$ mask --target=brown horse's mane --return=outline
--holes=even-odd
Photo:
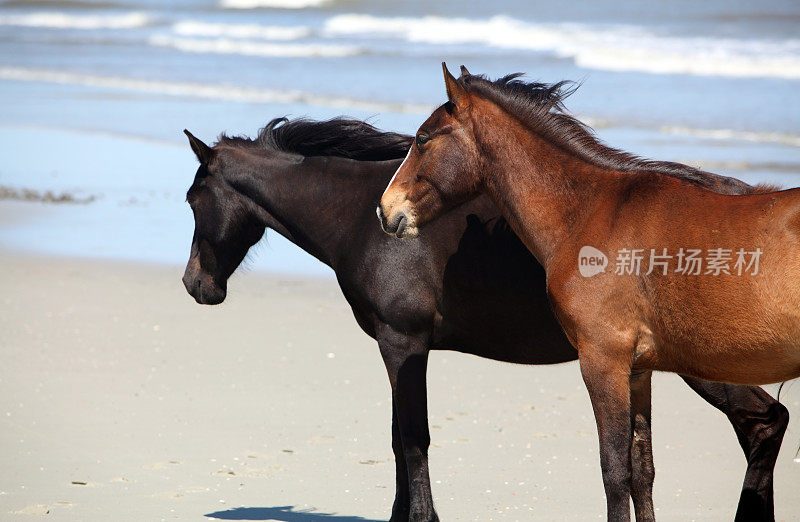
[[[297,154],[308,157],[313,156],[333,156],[363,161],[379,161],[404,158],[413,140],[411,136],[390,132],[381,131],[367,122],[341,117],[320,121],[301,118],[291,120],[283,117],[271,120],[259,133],[256,139],[252,140],[246,137],[221,135],[217,144],[224,145],[255,147],[262,149]]]
[[[606,145],[597,138],[592,129],[565,111],[564,100],[576,91],[579,85],[570,81],[548,84],[537,82],[526,82],[520,79],[521,73],[514,73],[492,81],[481,75],[464,74],[457,80],[469,92],[473,92],[493,102],[524,124],[559,147],[594,165],[624,172],[655,172],[707,187],[712,180],[717,186],[711,189],[725,193],[765,193],[780,190],[780,187],[762,184],[751,186],[737,179],[718,175],[676,162],[650,160]]]

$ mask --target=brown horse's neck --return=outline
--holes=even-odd
[[[501,210],[515,231],[543,266],[548,268],[548,262],[562,241],[574,234],[575,230],[588,218],[596,207],[595,203],[609,187],[621,178],[622,174],[589,163],[550,143],[491,102],[475,99],[472,111],[479,110],[482,116],[480,125],[475,125],[474,130],[480,149],[486,152],[486,165],[481,174],[481,182],[489,196]]]

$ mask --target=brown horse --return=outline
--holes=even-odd
[[[653,509],[636,494],[637,470],[631,470],[631,442],[636,440],[644,387],[652,370],[668,371],[710,380],[747,384],[779,382],[800,376],[800,189],[775,192],[767,186],[738,197],[716,193],[690,182],[693,168],[674,163],[649,161],[601,144],[586,127],[563,111],[564,83],[550,87],[563,96],[542,95],[542,84],[527,84],[511,76],[495,82],[463,72],[461,79],[454,78],[443,65],[448,101],[434,112],[419,129],[414,145],[383,195],[378,211],[384,230],[399,237],[414,237],[420,227],[448,209],[484,193],[490,197],[546,271],[548,297],[559,321],[579,355],[581,371],[593,405],[599,433],[601,462],[609,520],[629,520],[632,489],[637,519],[654,519]],[[617,268],[609,268],[609,254]]]

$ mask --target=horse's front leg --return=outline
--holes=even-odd
[[[652,496],[655,471],[653,461],[651,423],[651,371],[633,372],[630,377],[631,413],[631,425],[633,430],[631,450],[632,475],[631,480],[631,494],[634,504],[635,515],[638,522],[655,520]]]
[[[417,337],[400,334],[389,327],[384,327],[380,332],[378,339],[381,352],[389,377],[392,388],[394,414],[393,425],[393,445],[396,459],[401,458],[405,462],[396,464],[398,487],[391,520],[430,521],[439,521],[434,509],[428,467],[428,450],[430,443],[427,413],[426,372],[429,349],[426,336]],[[405,489],[400,483],[404,472],[406,476]]]
[[[789,419],[788,410],[760,387],[734,385],[710,382],[683,376],[686,383],[704,399],[727,416],[734,428],[747,460],[747,469],[735,519],[737,521],[774,521],[773,481],[774,468]]]
[[[410,499],[408,470],[405,459],[397,411],[397,407],[393,398],[392,403],[392,447],[395,459],[396,475],[396,486],[395,495],[390,522],[405,522],[409,520],[410,506]]]
[[[631,402],[629,378],[631,369],[630,359],[612,356],[612,353],[592,346],[579,349],[580,369],[592,403],[598,430],[601,466],[607,503],[607,520],[612,521],[630,521],[631,469],[631,444],[632,440],[631,411]]]

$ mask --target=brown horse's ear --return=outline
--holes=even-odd
[[[191,147],[200,163],[206,166],[210,161],[214,151],[202,141],[190,133],[188,130],[184,129],[184,132],[187,136]]]
[[[449,101],[454,105],[459,106],[459,100],[463,100],[466,94],[466,90],[465,89],[448,70],[445,62],[442,62],[442,66],[443,70],[446,89]]]
[[[460,67],[461,75],[462,77],[471,76],[471,74],[464,65],[461,65]]]

